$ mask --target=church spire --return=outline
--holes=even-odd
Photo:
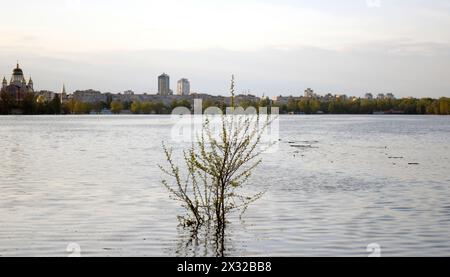
[[[2,83],[2,88],[6,88],[8,84],[6,79],[4,76]]]
[[[28,82],[28,86],[32,91],[34,88],[34,84],[32,79],[30,75],[30,77]]]

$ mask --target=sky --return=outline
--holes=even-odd
[[[0,0],[0,78],[4,76],[8,79],[18,59],[26,77],[32,76],[36,89],[60,91],[64,83],[69,92],[80,89],[96,89],[105,92],[120,92],[130,89],[138,93],[153,93],[157,91],[157,76],[164,72],[171,76],[171,87],[175,90],[177,79],[189,78],[193,92],[225,95],[228,91],[231,74],[236,76],[238,91],[260,96],[299,95],[307,88],[312,88],[319,94],[333,93],[361,96],[367,93],[393,93],[398,96],[431,97],[450,96],[450,1],[446,0],[251,0],[166,0],[162,1],[144,0],[30,0],[12,1]]]

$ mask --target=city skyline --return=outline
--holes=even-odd
[[[450,4],[445,1],[383,1],[350,0],[344,1],[262,1],[209,1],[193,0],[180,3],[173,1],[108,1],[108,6],[101,0],[91,1],[77,0],[57,1],[53,0],[37,1],[24,0],[20,3],[6,2],[3,6],[4,13],[0,17],[0,29],[3,35],[0,39],[0,75],[8,76],[12,65],[18,59],[40,89],[59,91],[64,83],[72,90],[93,88],[103,91],[119,92],[131,89],[139,93],[158,91],[153,77],[168,71],[175,81],[187,76],[192,83],[191,90],[215,95],[227,93],[230,74],[237,75],[237,90],[268,96],[299,94],[309,86],[319,93],[337,93],[360,96],[370,93],[393,93],[400,97],[438,97],[450,95],[450,82],[446,75],[450,68],[450,35],[447,30],[450,20]],[[20,7],[23,16],[17,17],[13,11]],[[35,18],[40,18],[40,24],[35,24]],[[170,86],[176,88],[175,82]]]
[[[176,87],[174,91],[171,87],[171,81],[170,76],[164,72],[162,74],[157,76],[156,85],[157,83],[157,91],[140,91],[136,92],[131,89],[127,89],[122,91],[103,91],[96,88],[75,88],[67,92],[66,83],[63,83],[61,90],[36,89],[36,92],[45,93],[70,95],[76,92],[81,92],[85,91],[94,92],[98,92],[103,94],[130,95],[143,95],[174,96],[204,95],[217,96],[227,96],[227,91],[225,94],[194,91],[190,89],[191,84],[188,78],[182,78],[175,82]],[[239,91],[236,93],[240,95],[245,95],[262,98],[266,97],[272,99],[280,98],[303,97],[309,98],[329,96],[339,97],[343,96],[348,97],[364,99],[372,99],[374,95],[379,99],[388,95],[388,98],[395,99],[395,94],[391,92],[367,92],[361,95],[353,95],[344,93],[332,92],[318,92],[318,93],[311,88],[306,88],[305,90],[299,89],[295,93],[270,95],[255,93],[249,90]],[[10,77],[10,84],[16,83],[16,84],[28,85],[18,60]],[[8,85],[7,78],[8,75],[3,75],[2,88],[4,88]],[[30,74],[28,83],[34,92],[34,83]],[[409,99],[414,96],[403,96],[399,98]],[[20,76],[17,76],[16,71],[20,70]],[[425,98],[433,98],[431,97],[422,97]]]

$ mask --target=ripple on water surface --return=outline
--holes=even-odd
[[[258,168],[247,189],[250,193],[268,189],[263,198],[250,207],[243,219],[233,218],[228,231],[227,255],[252,256],[283,255],[306,256],[367,256],[367,245],[374,243],[381,245],[383,256],[419,256],[448,255],[450,251],[450,202],[449,157],[450,117],[400,116],[281,116],[279,151],[264,155],[264,163]],[[179,228],[176,215],[182,213],[177,203],[170,200],[160,182],[161,174],[156,164],[165,162],[160,141],[166,141],[180,151],[182,145],[170,141],[171,120],[164,116],[30,116],[0,117],[0,256],[64,256],[72,253],[66,249],[70,243],[78,243],[84,256],[137,256],[212,255],[200,246],[183,247],[189,234]]]

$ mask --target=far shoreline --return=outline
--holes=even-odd
[[[64,116],[89,117],[99,116],[106,117],[115,117],[121,116],[140,117],[163,116],[184,116],[181,114],[135,114],[131,113],[109,114],[103,114],[98,114],[16,114],[0,115],[0,117],[66,117]],[[304,116],[310,117],[329,116],[357,116],[380,117],[441,117],[446,117],[450,115],[434,114],[279,114],[279,116],[289,117]],[[194,114],[184,114],[187,115],[196,115]]]

